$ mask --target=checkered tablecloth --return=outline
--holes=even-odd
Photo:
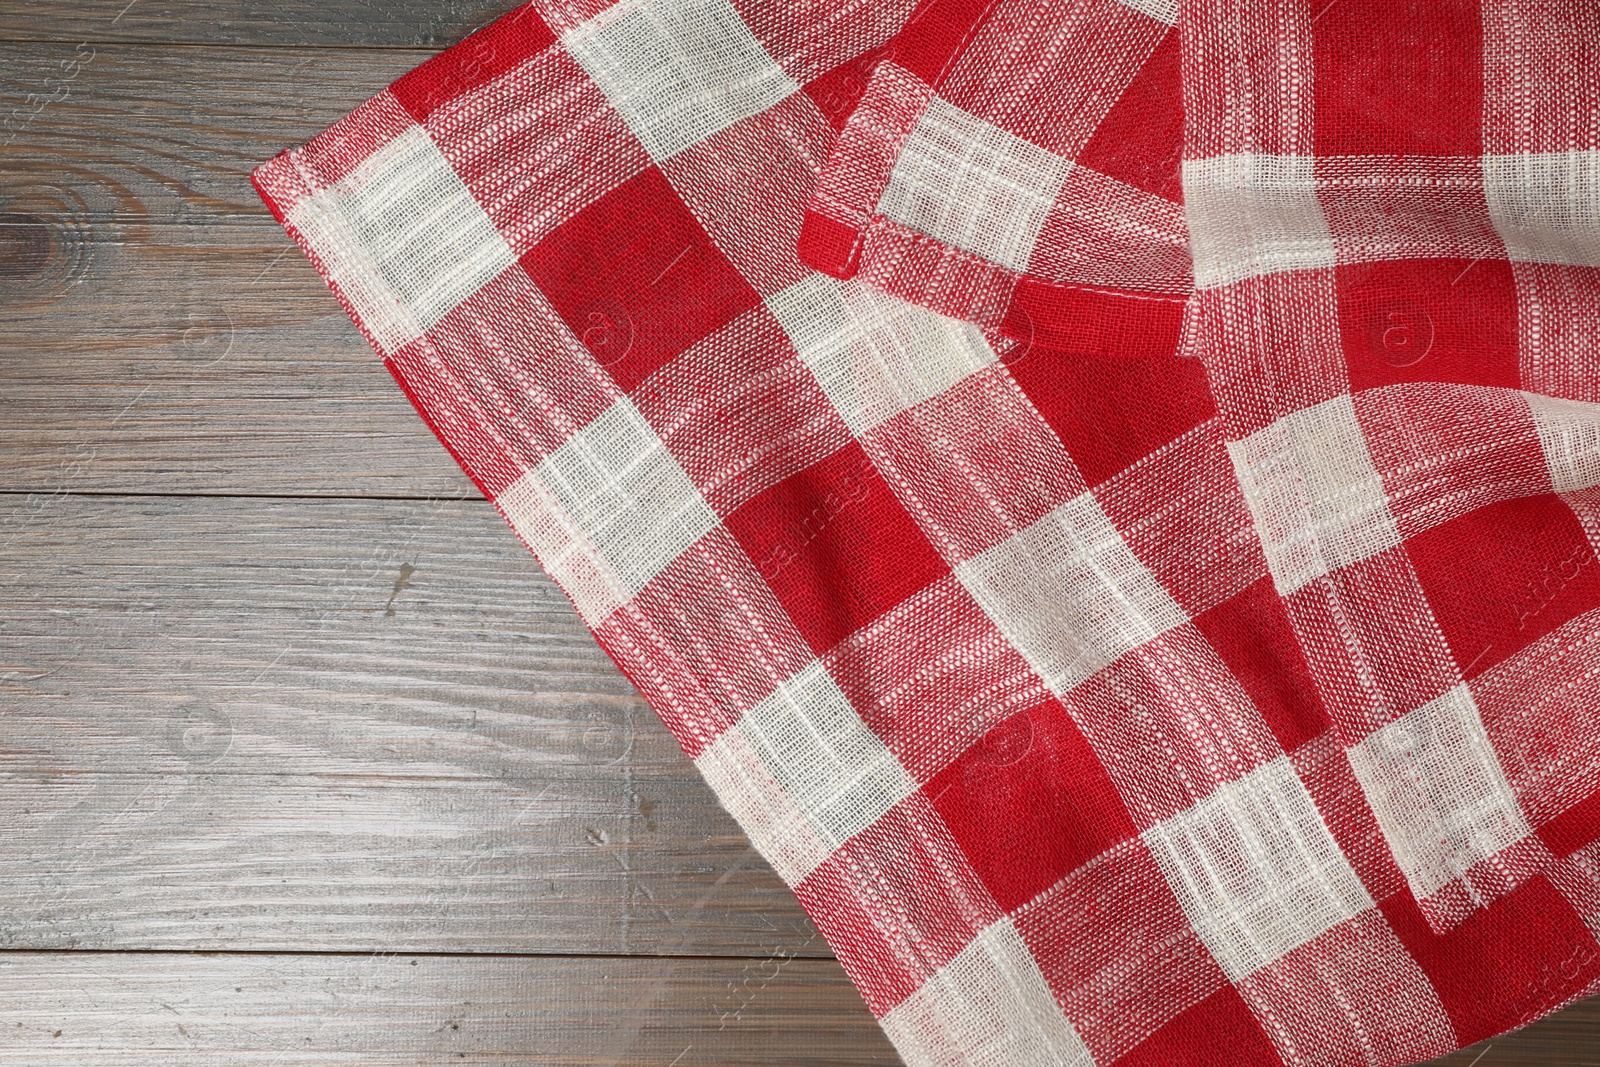
[[[1600,8],[1575,0],[573,0],[535,0],[397,81],[331,129],[260,167],[253,180],[440,439],[533,552],[809,912],[908,1065],[1399,1065],[1518,1027],[1600,987],[1600,59]]]

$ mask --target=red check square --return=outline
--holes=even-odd
[[[949,570],[858,444],[851,443],[820,462],[770,488],[727,517],[726,523],[819,656]]]
[[[1435,615],[1458,663],[1468,679],[1485,671],[1580,614],[1600,606],[1600,566],[1591,543],[1569,507],[1554,495],[1546,494],[1489,505],[1455,521],[1417,535],[1406,544]],[[1493,583],[1463,577],[1494,574]]]
[[[1481,127],[1483,108],[1483,31],[1478,0],[1386,0],[1382,4],[1334,3],[1321,7],[1314,21],[1316,96],[1316,150],[1323,155],[1476,155],[1482,152]]]
[[[1170,352],[1141,356],[1087,356],[1071,351],[1035,350],[1018,362],[1007,364],[1014,378],[1062,440],[1090,488],[1101,483],[1215,415],[1216,408],[1199,361],[1173,358]]]
[[[627,392],[688,347],[759,303],[759,296],[711,240],[659,170],[651,166],[595,202],[522,257],[522,263],[571,329]]]
[[[1514,388],[1519,385],[1516,285],[1509,262],[1446,258],[1353,264],[1337,268],[1340,322],[1352,389],[1356,391],[1403,382],[1448,382]]]
[[[1541,876],[1470,917],[1465,923],[1443,936],[1432,933],[1409,893],[1398,894],[1381,903],[1384,914],[1406,948],[1428,974],[1456,1030],[1457,1043],[1468,1044],[1523,1025],[1587,991],[1600,976],[1600,945],[1568,902]]]
[[[1053,699],[1006,719],[926,786],[926,793],[1003,909],[1014,910],[1093,857],[1135,834],[1135,827],[1093,750],[1061,704]]]

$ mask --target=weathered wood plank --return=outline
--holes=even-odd
[[[8,330],[0,334],[0,447],[8,459],[0,488],[39,491],[179,491],[189,493],[473,494],[469,484],[423,426],[318,277],[265,211],[247,180],[252,165],[318,132],[427,55],[421,51],[229,50],[226,63],[204,49],[3,45],[0,54],[0,272]]]
[[[441,49],[516,6],[515,0],[407,0],[400,2],[369,0],[290,0],[271,3],[224,0],[82,0],[69,4],[42,4],[34,0],[0,0],[0,40],[21,41],[192,43],[218,45],[275,45],[291,47],[411,47]]]
[[[57,192],[84,222],[132,226],[151,218],[211,222],[243,215],[265,219],[265,210],[248,183],[249,169],[285,148],[306,141],[431,54],[424,50],[230,48],[220,52],[192,47],[42,44],[0,44],[0,143],[4,143],[8,186],[18,191],[32,187]]]
[[[827,955],[790,894],[750,848],[658,720],[590,637],[570,605],[485,502],[11,496],[0,500],[0,578],[7,591],[0,636],[0,944],[28,948],[286,948],[617,953],[763,954],[776,948]]]
[[[845,1067],[899,1063],[836,962],[799,960],[684,960],[421,957],[388,954],[356,957],[0,954],[0,1064],[70,1063],[77,1067],[171,1067],[178,1064],[226,1064],[230,1067],[404,1067],[447,1064],[585,1067],[682,1067],[775,1065]]]
[[[425,53],[232,49],[222,59],[201,49],[113,47],[81,54],[67,46],[0,46],[0,127],[0,221],[0,276],[8,328],[0,336],[0,448],[8,457],[0,488],[40,491],[130,491],[471,496],[474,490],[417,417],[305,259],[270,218],[248,184],[248,170],[283,147],[305,140],[424,57]]]
[[[680,778],[639,773],[624,783],[605,775],[550,775],[513,782],[369,779],[294,775],[0,775],[0,823],[7,839],[0,851],[0,948],[203,949],[587,953],[762,956],[775,951],[826,958],[827,948],[707,795]]]

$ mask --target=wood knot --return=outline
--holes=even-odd
[[[46,220],[34,215],[18,213],[0,213],[0,279],[32,279],[42,274],[49,261],[54,239],[51,226]]]

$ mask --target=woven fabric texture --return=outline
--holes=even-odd
[[[1113,355],[1174,348],[1184,301],[1192,290],[1192,269],[1181,196],[1182,114],[1176,3],[1163,0],[943,0],[921,4],[890,46],[834,148],[806,213],[800,246],[803,261],[837,278],[855,277],[895,295],[1024,340]]]
[[[1600,987],[1600,158],[1600,13],[1558,0],[985,0],[535,0],[402,78],[331,129],[259,167],[253,180],[430,426],[548,571],[815,921],[908,1066],[1406,1065],[1525,1024]]]

